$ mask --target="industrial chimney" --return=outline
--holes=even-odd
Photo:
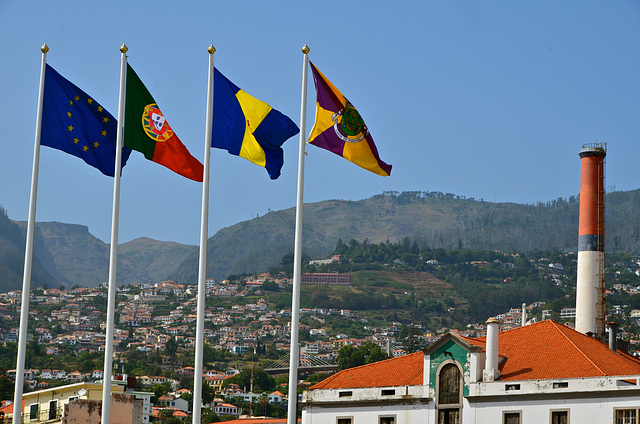
[[[590,334],[602,341],[604,340],[605,327],[604,318],[605,313],[604,294],[604,270],[605,208],[604,167],[606,152],[606,143],[584,144],[579,154],[581,159],[581,175],[579,225],[576,301],[576,317],[575,326],[576,330],[585,334]]]

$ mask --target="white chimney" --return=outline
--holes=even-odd
[[[486,354],[485,367],[483,371],[483,382],[490,382],[494,381],[499,377],[498,362],[498,343],[499,321],[495,318],[488,318],[487,323]]]
[[[618,325],[620,325],[616,322],[610,322],[608,323],[609,327],[609,346],[612,351],[615,352],[617,351],[617,333]]]
[[[522,306],[522,326],[525,326],[527,321],[527,314],[526,303],[523,303]]]

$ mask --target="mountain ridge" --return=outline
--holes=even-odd
[[[579,205],[578,196],[527,205],[512,203],[495,203],[461,197],[449,193],[412,191],[408,192],[387,192],[357,201],[331,199],[304,205],[303,252],[313,258],[324,258],[332,253],[338,241],[366,240],[370,243],[394,242],[407,238],[432,248],[454,249],[459,248],[521,252],[535,250],[575,251],[577,244]],[[284,256],[293,252],[295,224],[295,207],[279,211],[271,211],[265,215],[224,228],[208,239],[207,278],[222,279],[232,274],[261,272],[279,264]],[[94,236],[82,225],[52,222],[36,224],[36,253],[39,276],[33,279],[35,284],[73,284],[94,286],[108,281],[109,246]],[[119,245],[117,284],[148,283],[171,279],[182,283],[195,284],[197,280],[199,250],[197,246],[155,240],[143,237]],[[607,224],[606,241],[608,249],[632,251],[640,249],[640,219],[636,212],[640,207],[640,190],[607,193]],[[16,264],[16,256],[24,257],[24,241],[20,252],[14,240],[11,248],[10,267],[3,263],[4,257],[0,255],[0,283],[15,288],[22,271]],[[25,222],[13,223],[19,230],[0,220],[0,242],[9,234],[21,233],[24,240]],[[12,275],[3,279],[2,270]]]

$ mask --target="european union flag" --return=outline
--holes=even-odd
[[[52,147],[83,159],[86,163],[98,169],[105,175],[114,176],[117,127],[117,120],[94,99],[72,83],[63,77],[47,63],[45,73],[45,80],[41,134],[41,145]],[[131,152],[131,148],[123,147],[122,156],[122,166],[124,166]]]
[[[299,129],[292,120],[266,103],[250,95],[235,85],[216,69],[214,69],[214,96],[212,142],[212,147],[224,149],[230,153],[244,158],[260,166],[265,167],[272,180],[279,177],[284,160],[283,153],[281,146],[287,139],[299,133]]]

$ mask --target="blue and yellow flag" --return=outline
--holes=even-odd
[[[230,81],[215,68],[214,73],[214,107],[213,112],[212,147],[224,149],[230,153],[244,158],[260,166],[265,167],[272,180],[279,177],[284,162],[282,144],[291,137],[299,133],[299,129],[292,120],[266,103],[255,98],[239,88]]]
[[[117,120],[94,99],[62,76],[47,63],[45,73],[45,77],[41,134],[41,145],[52,147],[83,159],[86,163],[98,169],[105,175],[114,176],[117,127]],[[123,147],[122,156],[122,166],[125,165],[131,151],[128,147]]]

